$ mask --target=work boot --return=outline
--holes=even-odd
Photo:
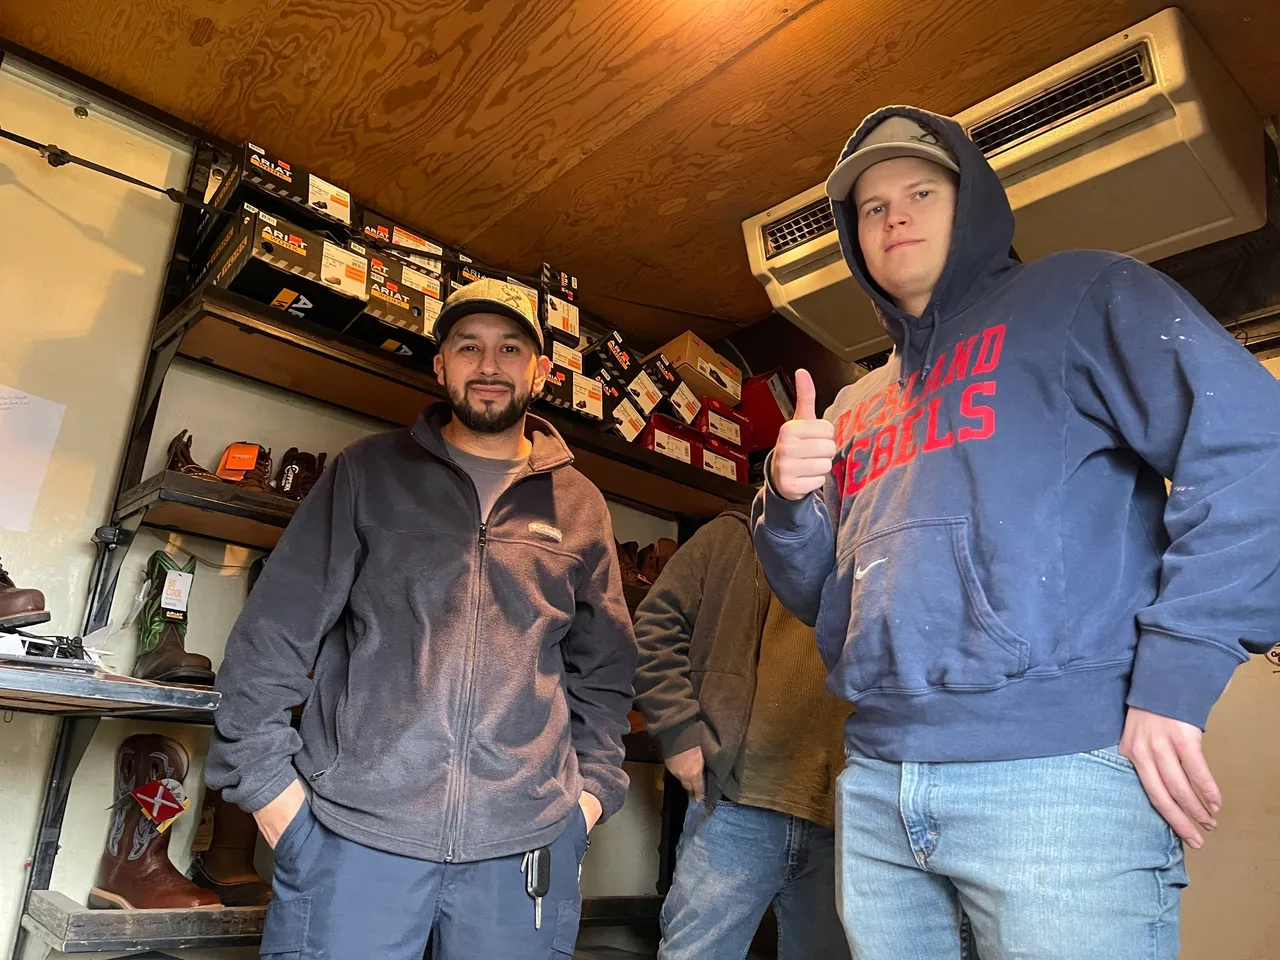
[[[322,453],[318,456],[305,452],[301,452],[295,447],[291,447],[282,458],[279,472],[275,481],[276,493],[295,501],[301,501],[313,488],[323,469],[327,454]]]
[[[640,575],[651,583],[655,582],[677,547],[675,541],[668,538],[662,538],[655,544],[651,544],[640,550],[637,560],[637,564]]]
[[[191,453],[192,437],[188,435],[187,431],[183,429],[171,442],[168,449],[169,458],[166,466],[166,470],[175,471],[200,479],[215,482],[222,482],[213,472],[209,471],[194,460]]]
[[[651,583],[639,571],[638,562],[639,546],[637,541],[631,541],[624,543],[619,543],[615,538],[615,547],[619,561],[621,578],[623,583],[637,583],[647,586]]]
[[[238,487],[261,493],[270,492],[270,485],[272,462],[270,449],[259,448],[258,456],[253,468],[247,471],[237,483]]]
[[[181,782],[187,774],[188,759],[185,749],[175,741],[159,734],[139,734],[127,738],[120,746],[116,757],[115,800],[106,846],[101,863],[99,884],[89,895],[89,906],[95,908],[144,909],[184,909],[220,906],[217,895],[194,884],[175,868],[167,855],[173,827],[161,833],[154,822],[145,816],[139,803],[127,794],[157,779],[171,779]]]
[[[167,572],[175,571],[194,575],[196,563],[194,557],[183,567],[163,551],[156,551],[148,562],[147,571],[150,582],[149,592],[138,621],[138,658],[134,665],[133,676],[154,681],[211,686],[215,678],[209,658],[185,651],[186,613],[164,609],[161,604]]]
[[[254,855],[258,837],[258,830],[253,816],[241,810],[238,806],[225,802],[219,791],[209,791],[208,803],[213,809],[213,834],[209,849],[200,854],[193,868],[192,880],[198,885],[215,893],[225,906],[264,906],[271,898],[271,887],[257,873],[254,866]]]
[[[20,588],[16,586],[8,573],[0,565],[0,630],[17,629],[47,622],[52,618],[46,609],[45,596],[38,590]]]

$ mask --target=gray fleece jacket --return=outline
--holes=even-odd
[[[665,759],[700,744],[706,759],[707,799],[712,806],[722,795],[734,800],[738,794],[737,765],[746,737],[754,699],[760,641],[770,597],[751,539],[748,516],[736,511],[727,511],[703,527],[672,556],[636,612],[635,629],[641,661],[635,680],[637,703]]]
[[[583,789],[599,798],[606,818],[624,803],[628,780],[621,768],[637,653],[613,549],[610,516],[601,493],[570,465],[573,457],[553,427],[533,416],[526,419],[533,454],[482,525],[474,483],[448,456],[440,431],[450,414],[444,405],[428,409],[415,427],[362,439],[337,456],[287,528],[229,637],[216,688],[223,694],[206,768],[206,783],[251,812],[269,803],[299,775],[306,780],[315,816],[333,832],[366,846],[427,860],[464,862],[504,856],[542,846],[557,836]],[[290,726],[290,707],[307,702],[298,732]]]

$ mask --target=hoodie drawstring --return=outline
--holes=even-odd
[[[927,379],[931,371],[934,360],[934,352],[936,341],[940,328],[938,312],[934,310],[930,332],[926,344],[924,359],[921,374],[922,382]]]

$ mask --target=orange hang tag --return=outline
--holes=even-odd
[[[257,464],[261,448],[256,444],[239,442],[234,443],[227,447],[217,468],[215,474],[221,479],[232,482],[237,482],[243,479],[246,473],[254,468]]]

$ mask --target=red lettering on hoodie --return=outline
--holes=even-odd
[[[992,372],[998,367],[1001,357],[1006,325],[1000,324],[986,329],[982,335],[982,342],[977,359],[974,364],[971,373],[975,376]]]
[[[848,427],[853,417],[854,410],[850,409],[843,412],[837,419],[835,424],[836,430],[836,441],[838,447],[843,447],[844,443],[849,437]]]
[[[877,480],[887,472],[892,464],[894,451],[898,434],[898,428],[896,424],[892,424],[877,433],[871,460],[871,468],[867,482]]]
[[[896,416],[899,394],[899,386],[895,383],[885,390],[883,403],[879,414],[876,418],[873,425],[882,426],[890,419]]]
[[[955,349],[955,355],[949,368],[946,377],[941,385],[944,386],[954,380],[958,381],[964,379],[968,371],[968,366],[979,335],[975,334],[966,341],[957,345]]]
[[[855,409],[853,423],[853,434],[858,435],[870,429],[871,424],[867,419],[880,395],[877,394],[871,398],[858,404]]]
[[[960,414],[966,418],[980,420],[982,426],[975,428],[967,426],[958,429],[958,442],[991,438],[995,431],[996,420],[994,407],[983,404],[975,404],[975,397],[980,396],[995,396],[997,383],[992,380],[977,382],[969,385],[963,393],[960,404]]]
[[[919,451],[914,435],[915,426],[924,415],[926,410],[920,409],[905,416],[901,422],[899,432],[900,441],[898,451],[893,462],[895,467],[902,466],[914,459]]]
[[[942,437],[937,436],[939,408],[944,398],[938,397],[931,400],[928,405],[928,416],[926,438],[922,448],[925,453],[949,447],[954,444],[954,435],[950,430]]]
[[[846,497],[856,495],[867,483],[869,479],[865,476],[859,479],[855,478],[858,470],[866,464],[856,459],[855,455],[860,452],[869,451],[872,445],[870,437],[863,437],[854,443],[850,449],[845,466],[845,474],[842,486],[842,496]]]

